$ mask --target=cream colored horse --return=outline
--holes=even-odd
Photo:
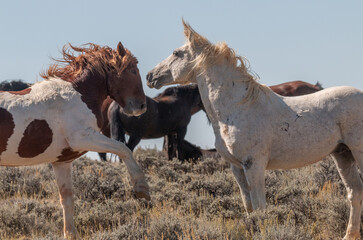
[[[349,87],[335,87],[323,90],[307,96],[291,97],[283,97],[276,94],[264,85],[259,84],[246,67],[243,59],[235,54],[225,43],[214,45],[183,22],[187,43],[174,51],[172,55],[156,66],[147,76],[149,86],[157,88],[168,84],[197,82],[204,106],[211,121],[216,138],[215,144],[218,151],[224,158],[233,164],[232,170],[240,187],[245,208],[249,212],[258,209],[264,209],[266,205],[265,188],[265,169],[288,169],[302,167],[319,161],[331,153],[333,157],[347,190],[351,210],[345,239],[358,239],[360,235],[360,224],[363,195],[363,185],[358,172],[358,167],[363,171],[363,91]]]

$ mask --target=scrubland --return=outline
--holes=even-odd
[[[197,162],[189,162],[181,163],[177,160],[168,161],[161,152],[151,149],[138,149],[134,155],[145,173],[151,189],[152,201],[139,200],[134,197],[125,165],[121,163],[99,162],[82,157],[73,163],[73,177],[75,200],[75,217],[76,225],[82,239],[143,239],[147,240],[162,239],[285,239],[341,239],[344,235],[348,220],[349,208],[346,198],[346,192],[333,163],[330,159],[304,168],[285,171],[266,171],[267,210],[257,211],[248,216],[244,210],[238,187],[226,162],[218,158],[207,158]],[[62,239],[63,218],[53,172],[51,165],[41,165],[36,167],[0,168],[0,239]]]

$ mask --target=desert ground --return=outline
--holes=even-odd
[[[101,162],[82,157],[73,162],[73,178],[75,198],[75,219],[77,228],[82,239],[100,239],[107,240],[122,239],[143,240],[176,239],[210,239],[295,239],[340,239],[344,236],[349,214],[349,208],[346,199],[346,191],[333,163],[329,158],[319,163],[301,169],[266,172],[267,207],[266,211],[258,211],[247,216],[243,206],[238,187],[226,162],[219,158],[206,158],[196,162],[180,162],[176,159],[168,161],[162,152],[152,149],[136,149],[134,156],[144,171],[151,189],[152,201],[139,200],[134,197],[125,165],[121,162]],[[22,167],[16,168],[0,167],[0,239],[62,239],[63,229],[62,211],[51,165],[41,165],[32,167]]]

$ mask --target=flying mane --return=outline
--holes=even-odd
[[[244,57],[237,55],[233,49],[228,47],[228,45],[224,42],[219,43],[215,44],[210,43],[207,39],[199,34],[187,23],[186,24],[183,19],[184,30],[184,34],[188,40],[191,47],[194,51],[200,51],[198,55],[194,61],[194,66],[189,75],[191,77],[197,72],[203,72],[207,68],[211,66],[225,62],[230,65],[234,67],[234,69],[241,73],[242,76],[241,79],[236,79],[236,81],[242,81],[248,83],[248,88],[247,93],[245,97],[241,102],[241,104],[245,103],[249,101],[252,103],[256,101],[261,91],[264,93],[271,91],[271,89],[265,85],[257,83],[258,77],[252,75],[248,66],[248,60]]]
[[[62,58],[58,59],[53,59],[57,62],[51,65],[46,71],[40,74],[42,78],[47,79],[51,77],[55,77],[72,82],[86,69],[88,69],[94,73],[100,74],[102,77],[106,77],[106,73],[113,72],[116,74],[123,71],[131,64],[137,64],[137,59],[125,48],[126,52],[124,56],[120,56],[116,50],[106,46],[100,46],[96,44],[89,43],[81,46],[84,47],[76,47],[69,44],[64,45],[62,49]],[[79,52],[78,56],[74,55]]]

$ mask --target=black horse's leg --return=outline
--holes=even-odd
[[[168,160],[172,160],[175,157],[177,157],[175,145],[176,141],[176,137],[175,134],[169,134],[164,137],[164,147],[167,152],[167,156]]]
[[[106,153],[98,153],[99,156],[101,161],[105,161],[106,163],[107,160]]]
[[[177,129],[177,152],[178,158],[180,161],[184,161],[183,143],[187,130],[187,127],[182,127]]]
[[[132,151],[134,150],[134,149],[141,140],[141,137],[137,136],[130,136],[128,143],[126,144],[128,148]]]

